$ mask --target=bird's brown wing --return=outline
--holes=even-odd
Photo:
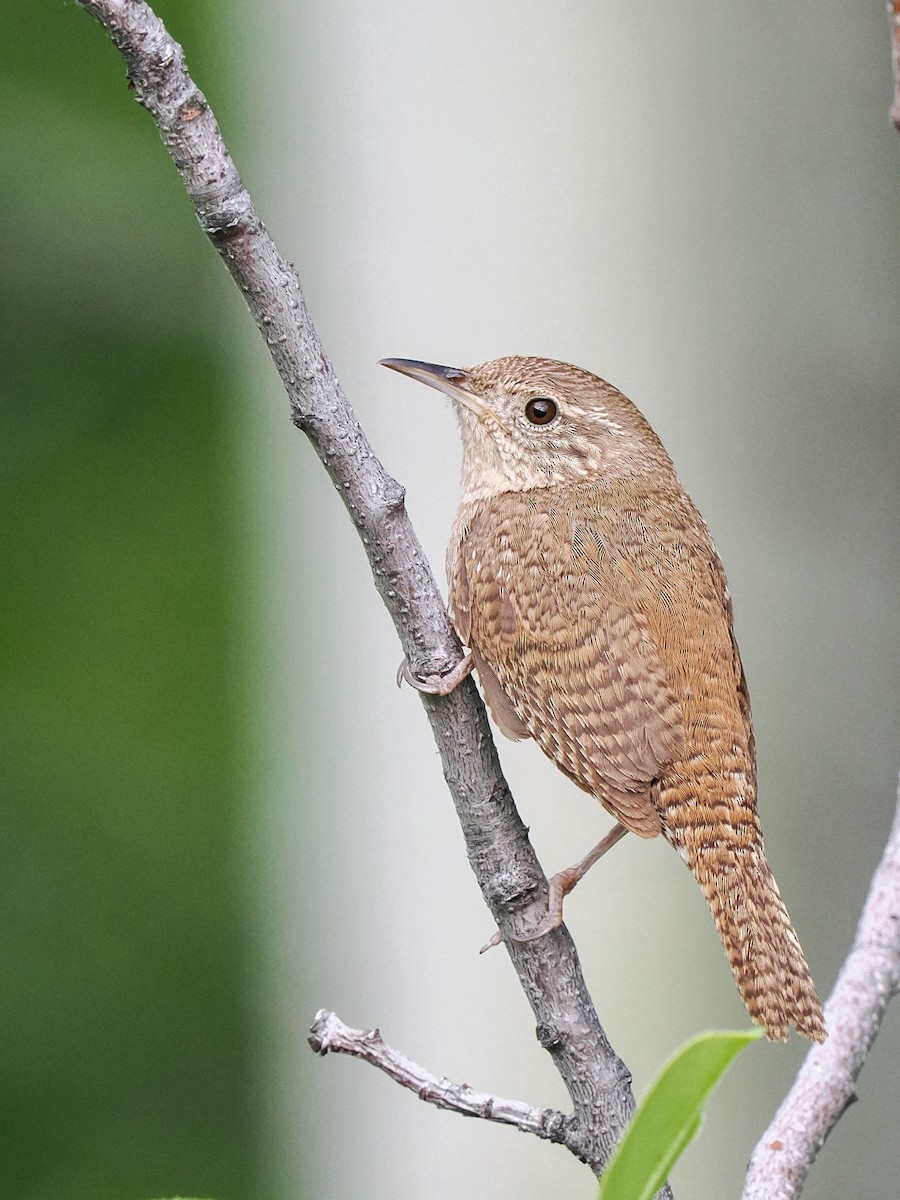
[[[474,653],[489,706],[501,729],[518,737],[528,733],[569,777],[597,797],[626,827],[643,836],[654,836],[662,828],[652,791],[663,769],[683,752],[684,728],[682,712],[662,665],[648,621],[633,600],[640,589],[634,579],[649,567],[623,552],[622,513],[591,506],[540,505],[524,493],[482,502],[463,526],[451,565],[451,603],[458,629]]]

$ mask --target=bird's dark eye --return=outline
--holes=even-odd
[[[525,415],[530,422],[536,425],[547,425],[556,417],[558,409],[556,404],[551,398],[539,397],[528,401],[525,407]]]

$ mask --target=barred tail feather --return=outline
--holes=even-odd
[[[803,952],[774,878],[768,866],[762,846],[726,848],[714,845],[692,848],[687,860],[706,896],[741,995],[752,1020],[765,1028],[770,1040],[786,1040],[792,1027],[813,1041],[822,1042],[826,1036],[823,1013]]]

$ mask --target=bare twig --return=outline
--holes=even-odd
[[[900,132],[900,0],[888,0],[887,8],[892,27],[892,63],[894,78],[894,88],[893,99],[890,111],[891,119],[896,129]]]
[[[421,1100],[458,1113],[514,1126],[523,1131],[554,1142],[567,1144],[572,1119],[558,1110],[536,1108],[519,1101],[505,1099],[476,1091],[467,1084],[457,1084],[444,1077],[437,1077],[411,1061],[384,1042],[378,1029],[363,1031],[350,1028],[332,1012],[321,1010],[317,1014],[308,1039],[313,1050],[322,1055],[330,1052],[348,1054],[362,1059],[386,1073],[396,1082],[414,1092]]]
[[[829,1038],[809,1052],[788,1095],[753,1152],[742,1200],[787,1200],[800,1195],[807,1173],[834,1125],[855,1097],[853,1088],[879,1030],[887,1004],[900,988],[900,791],[889,841],[874,875],[853,946],[824,1010]]]
[[[404,510],[404,491],[383,469],[356,421],[311,322],[295,271],[279,254],[254,208],[227,150],[209,105],[186,71],[182,50],[144,0],[79,0],[101,24],[124,57],[135,97],[153,115],[203,227],[242,291],[287,390],[293,423],[307,434],[342,497],[364,545],[377,587],[394,621],[412,671],[420,677],[446,673],[461,658],[461,649],[428,565]],[[547,884],[503,778],[483,708],[473,683],[469,680],[448,697],[422,696],[465,838],[470,863],[501,930],[508,932],[523,911],[535,925],[547,908]],[[594,1011],[570,935],[563,928],[535,942],[506,944],[537,1021],[538,1042],[551,1054],[575,1105],[566,1144],[598,1173],[606,1162],[634,1107],[628,1071],[611,1048]]]

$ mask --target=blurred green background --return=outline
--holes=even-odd
[[[124,66],[100,29],[71,3],[17,5],[6,19],[0,65],[3,196],[0,357],[0,777],[3,787],[0,928],[0,1194],[22,1200],[211,1196],[220,1199],[593,1196],[592,1179],[559,1149],[429,1109],[356,1062],[312,1058],[304,1031],[320,1005],[384,1036],[434,1071],[537,1104],[566,1105],[503,953],[477,957],[489,931],[416,698],[392,687],[399,651],[339,502],[299,435],[239,295],[201,234],[151,121],[126,92]],[[832,987],[888,828],[899,761],[897,547],[900,345],[900,142],[888,124],[890,41],[882,4],[663,5],[415,2],[164,2],[158,5],[216,113],[261,214],[299,273],[323,339],[379,453],[408,490],[410,512],[438,572],[457,497],[457,434],[440,402],[373,365],[398,354],[463,365],[512,352],[564,357],[607,376],[635,399],[662,436],[713,530],[729,574],[761,751],[761,806],[770,857],[823,994]],[[667,846],[626,843],[572,896],[567,918],[608,1033],[642,1089],[674,1046],[701,1028],[745,1022],[699,891]],[[673,1175],[679,1198],[738,1195],[745,1161],[803,1055],[802,1045],[751,1048],[718,1091],[705,1131]],[[896,1187],[900,1018],[891,1011],[854,1105],[819,1159],[807,1191],[822,1200],[891,1195]],[[580,856],[605,819],[528,745],[500,749],[541,860],[552,870]]]
[[[247,621],[229,475],[232,406],[229,358],[214,299],[222,282],[151,123],[125,92],[124,68],[99,28],[72,4],[20,5],[4,19],[1,80],[4,219],[2,233],[2,430],[0,448],[2,818],[0,1040],[2,1115],[0,1195],[21,1198],[207,1194],[233,1198],[257,1195],[247,1079],[249,1061],[247,874],[239,839],[248,744],[239,719],[246,692],[239,664]],[[214,86],[228,76],[217,56],[213,8],[181,3],[168,6],[206,79]]]

